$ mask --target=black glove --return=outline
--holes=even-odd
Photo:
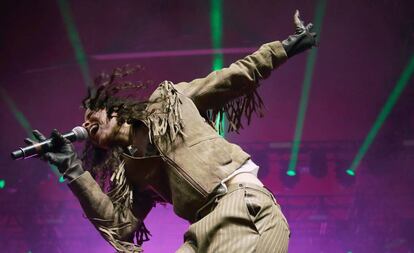
[[[303,21],[300,20],[299,16],[299,12],[297,9],[294,15],[295,34],[290,36],[285,40],[282,41],[282,44],[289,58],[308,49],[309,49],[316,45],[316,33],[310,31],[313,25],[310,22],[305,28]]]
[[[73,146],[70,141],[65,138],[55,129],[51,134],[52,142],[54,146],[54,151],[43,154],[40,158],[46,160],[58,168],[59,172],[63,174],[63,177],[69,181],[75,179],[81,175],[84,171],[82,167],[82,162],[78,158]],[[46,140],[45,136],[37,130],[33,130],[33,134],[37,141],[34,141],[28,138],[24,142],[30,145]]]

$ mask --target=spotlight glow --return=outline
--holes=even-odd
[[[367,152],[370,146],[376,137],[379,131],[383,124],[386,120],[400,96],[403,91],[409,82],[410,79],[414,72],[414,55],[412,55],[407,65],[403,71],[396,84],[389,96],[378,116],[376,120],[368,133],[363,143],[357,153],[350,167],[350,170],[355,171],[358,167],[361,161]]]
[[[294,170],[287,170],[286,174],[289,176],[296,176],[296,171]]]
[[[16,104],[12,98],[10,97],[6,91],[0,88],[0,96],[5,102],[14,116],[17,121],[24,130],[25,130],[26,134],[32,138],[34,138],[33,134],[32,133],[32,128],[28,120],[23,113],[18,108]],[[56,166],[50,165],[50,167],[54,173],[55,175],[60,176],[60,174]]]
[[[348,169],[347,168],[346,173],[351,176],[355,176],[355,171],[350,169]]]
[[[85,53],[81,42],[80,37],[75,24],[70,7],[70,3],[66,0],[58,0],[57,3],[65,25],[68,37],[74,51],[76,60],[80,68],[82,76],[84,80],[86,87],[91,87],[92,83],[89,72],[89,68],[86,54]]]
[[[222,11],[222,0],[211,0],[210,5],[211,3],[210,12],[210,22],[211,36],[212,46],[214,50],[221,50],[222,46],[222,28],[223,24],[222,19],[223,14]],[[220,135],[223,137],[225,136],[225,125],[226,127],[225,116],[227,115],[220,115],[221,113],[220,111],[215,123],[215,126]],[[214,71],[219,70],[223,68],[223,54],[220,52],[218,52],[213,55],[213,59],[212,68]]]
[[[302,90],[297,118],[297,121],[295,130],[294,137],[289,166],[289,170],[295,170],[297,165],[299,152],[303,129],[307,108],[312,81],[312,78],[316,61],[317,52],[317,48],[310,49],[307,59],[304,79],[303,81]],[[319,0],[315,11],[314,30],[318,35],[319,39],[321,37],[320,35],[322,28],[323,17],[324,17],[326,6],[326,0]]]
[[[6,181],[3,179],[1,179],[0,182],[0,189],[4,189],[6,185]]]

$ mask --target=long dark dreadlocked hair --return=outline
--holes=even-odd
[[[118,125],[126,123],[130,124],[134,127],[139,127],[142,123],[141,119],[145,117],[145,109],[148,104],[147,98],[151,89],[148,87],[154,85],[149,80],[145,83],[141,82],[131,82],[125,78],[136,72],[142,70],[142,66],[127,66],[120,67],[113,69],[111,74],[103,73],[98,76],[94,81],[94,87],[88,89],[87,97],[82,102],[83,108],[95,111],[106,109],[107,115],[109,119],[116,115]],[[108,179],[116,168],[120,165],[120,156],[123,151],[121,147],[113,147],[107,150],[96,147],[89,141],[87,141],[84,149],[82,158],[85,167],[93,175],[96,180],[105,191],[111,190],[112,186],[108,181]]]
[[[152,82],[133,82],[126,80],[126,77],[142,69],[140,66],[126,66],[113,69],[111,74],[103,73],[96,78],[94,82],[94,86],[88,90],[88,95],[82,102],[83,108],[95,111],[106,109],[108,119],[115,116],[119,125],[127,123],[132,125],[131,131],[138,128],[143,124],[141,120],[145,118],[145,109],[149,103],[147,98],[152,90],[148,86],[152,85]],[[121,155],[124,150],[120,147],[112,147],[107,150],[96,147],[89,141],[87,141],[82,158],[85,167],[92,175],[104,191],[109,193],[117,186],[112,182],[109,179],[121,164]],[[145,208],[153,206],[160,201],[152,192],[148,191],[134,192],[134,201],[136,205]],[[138,245],[142,245],[143,242],[149,240],[150,233],[142,221],[140,226],[135,233],[136,240]],[[112,239],[108,239],[115,245],[122,245]]]

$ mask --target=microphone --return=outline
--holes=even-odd
[[[54,148],[51,137],[49,139],[23,148],[19,148],[18,150],[12,152],[10,157],[14,160],[25,159],[49,152],[50,151]],[[83,127],[78,126],[74,128],[73,128],[71,132],[63,134],[63,137],[67,139],[72,142],[84,140],[88,138],[88,131]]]

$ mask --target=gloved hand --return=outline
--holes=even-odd
[[[70,181],[80,176],[84,171],[82,167],[82,162],[78,158],[73,146],[70,141],[65,138],[55,129],[51,134],[52,142],[55,148],[52,152],[45,153],[41,158],[48,161],[57,167],[60,173],[62,173],[64,178]],[[30,138],[25,139],[25,143],[31,145],[46,140],[45,136],[37,130],[34,130],[33,133],[37,141],[31,140]]]
[[[291,35],[287,39],[282,41],[282,44],[289,58],[308,49],[309,49],[316,45],[316,33],[310,31],[313,25],[310,23],[306,26],[304,26],[304,22],[299,18],[299,12],[297,9],[294,15],[295,34]]]

